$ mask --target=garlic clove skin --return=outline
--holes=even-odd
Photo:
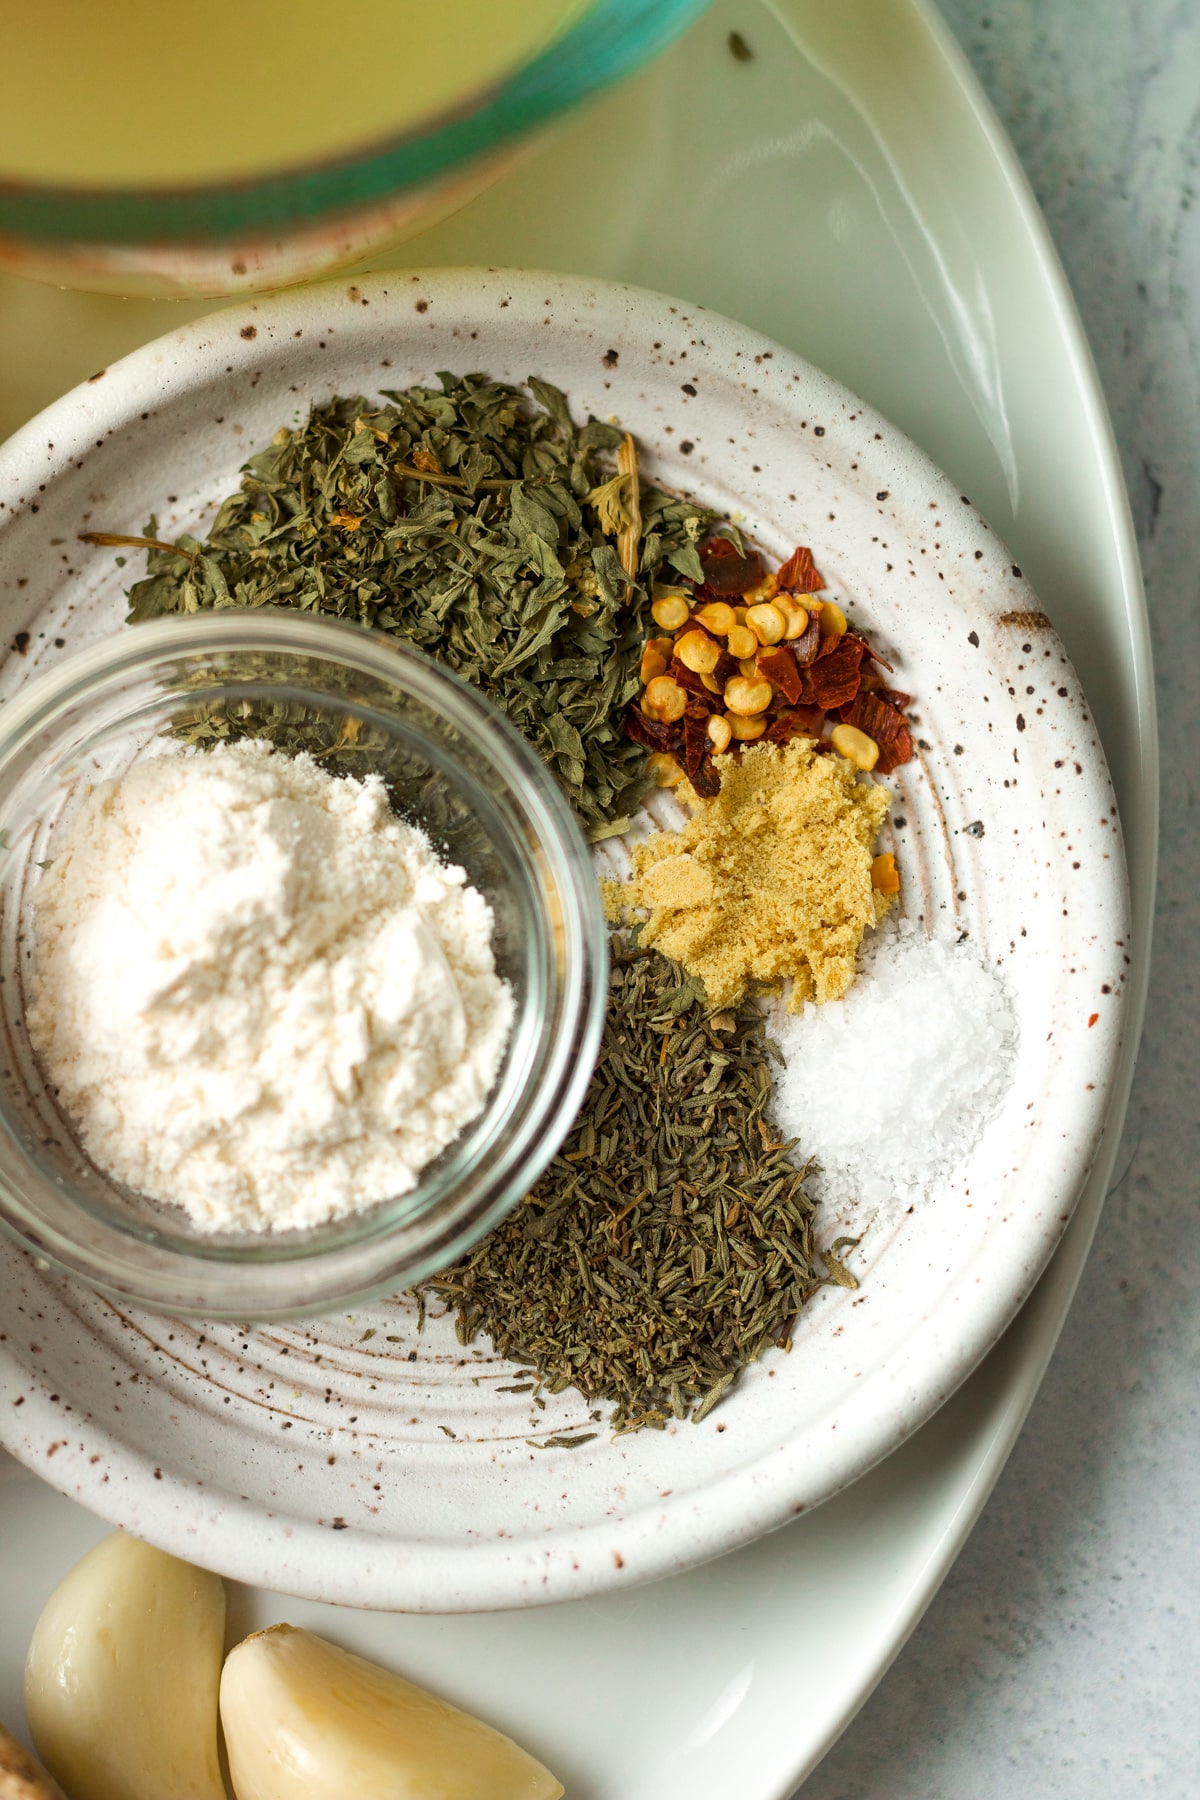
[[[36,1626],[25,1669],[25,1712],[38,1754],[73,1800],[226,1800],[218,1756],[218,1691],[224,1644],[225,1596],[221,1580],[120,1532],[102,1541],[73,1568],[50,1598]]]
[[[565,1790],[547,1769],[508,1738],[427,1691],[308,1632],[283,1624],[249,1637],[229,1654],[221,1680],[220,1707],[231,1778],[238,1800],[331,1800],[332,1796],[370,1796],[370,1800],[559,1800]]]
[[[63,1791],[31,1754],[0,1725],[0,1800],[64,1800]]]

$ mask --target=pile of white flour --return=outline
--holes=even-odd
[[[338,779],[305,754],[292,758],[260,742],[238,742],[201,753],[163,754],[96,788],[82,803],[63,848],[38,882],[33,901],[35,968],[28,1024],[31,1042],[93,1161],[130,1187],[184,1208],[201,1230],[257,1230],[305,1227],[412,1189],[420,1171],[482,1110],[500,1063],[515,1011],[511,991],[494,971],[491,909],[458,868],[441,864],[423,833],[393,815],[380,778]]]

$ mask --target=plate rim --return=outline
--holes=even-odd
[[[151,1539],[242,1579],[263,1579],[264,1525],[269,1521],[277,1554],[265,1578],[311,1597],[360,1604],[383,1608],[445,1611],[448,1587],[445,1541],[397,1540],[349,1532],[331,1543],[327,1527],[292,1515],[265,1514],[260,1506],[222,1491],[225,1520],[213,1544],[197,1538],[216,1496],[165,1468],[151,1473],[150,1461],[106,1432],[108,1455],[127,1470],[125,1481],[91,1494],[88,1501],[116,1522],[129,1515],[117,1503],[139,1481],[154,1498]],[[734,1522],[730,1506],[706,1508],[702,1547],[685,1555],[664,1548],[659,1520],[650,1506],[620,1519],[563,1528],[553,1534],[556,1565],[575,1555],[578,1577],[532,1593],[522,1584],[532,1553],[527,1537],[503,1545],[475,1542],[456,1549],[472,1598],[455,1597],[454,1611],[581,1597],[629,1583],[652,1580],[715,1556],[808,1509],[785,1497],[763,1507],[754,1478],[762,1462],[733,1469],[719,1480],[721,1492],[747,1501],[747,1510]],[[98,388],[84,382],[21,429],[0,454],[0,484],[35,451],[45,473],[43,447],[49,430],[57,457],[69,463],[73,428],[78,436],[140,410],[148,384],[163,393],[202,386],[207,364],[172,378],[173,350],[224,333],[220,357],[253,366],[262,350],[254,332],[278,323],[281,342],[328,297],[345,306],[345,283],[337,279],[321,286],[228,307],[137,348],[106,372],[117,379]],[[729,332],[746,353],[778,357],[803,374],[805,398],[849,410],[871,427],[883,425],[885,447],[898,442],[913,482],[954,502],[961,499],[955,486],[907,436],[840,383],[788,349],[708,308],[619,282],[540,271],[451,267],[438,270],[406,270],[359,277],[359,291],[386,298],[399,276],[459,312],[479,308],[493,288],[522,295],[528,312],[535,311],[534,294],[547,285],[572,312],[599,301],[602,315],[628,301],[642,316],[647,304],[707,322],[717,336]],[[919,1427],[978,1366],[1028,1294],[1032,1277],[973,1333],[948,1374],[926,1381],[921,1400],[911,1407],[903,1432],[880,1442],[868,1461],[832,1459],[839,1472],[817,1498],[828,1499]],[[64,1428],[45,1393],[21,1416],[21,1432],[4,1438],[13,1453],[43,1474],[46,1439]],[[63,1485],[79,1460],[69,1452],[52,1466],[56,1485]],[[1103,1083],[1107,1100],[1119,1069],[1119,1050],[1111,1045]],[[296,1555],[306,1545],[319,1579],[302,1578]],[[232,1556],[232,1521],[249,1528],[241,1556]],[[0,1345],[0,1376],[10,1383],[15,1359]],[[401,1568],[382,1572],[379,1562],[399,1546]],[[728,345],[717,344],[718,373],[731,360]],[[1073,1182],[1074,1202],[1082,1195],[1087,1172],[1081,1169]],[[1053,1253],[1055,1233],[1038,1255],[1039,1270]],[[1108,776],[1101,752],[1095,774],[1103,788]],[[959,508],[947,517],[977,521],[977,513]],[[1092,1135],[1100,1142],[1104,1122],[1098,1118]],[[787,1461],[778,1448],[769,1460]],[[747,1511],[756,1521],[746,1530]]]

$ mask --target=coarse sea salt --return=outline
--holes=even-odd
[[[867,1213],[891,1222],[911,1206],[924,1203],[955,1174],[999,1108],[1011,1078],[1016,1051],[1017,1020],[1001,977],[972,944],[927,936],[920,927],[906,921],[878,929],[853,985],[843,999],[771,1019],[767,1027],[786,1059],[774,1082],[774,1112],[781,1131],[821,1165],[813,1189],[833,1208],[850,1201],[858,1218]]]

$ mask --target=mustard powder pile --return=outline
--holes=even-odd
[[[700,799],[686,783],[675,791],[694,811],[682,831],[657,833],[631,848],[633,878],[611,900],[649,913],[643,937],[703,981],[712,1005],[732,1004],[750,982],[792,983],[788,1008],[842,998],[852,982],[863,934],[883,917],[893,900],[872,887],[873,846],[892,799],[888,789],[859,779],[855,766],[839,755],[815,751],[810,739],[798,738],[783,746],[763,742],[745,748],[739,758],[721,757],[721,789],[713,799]]]

